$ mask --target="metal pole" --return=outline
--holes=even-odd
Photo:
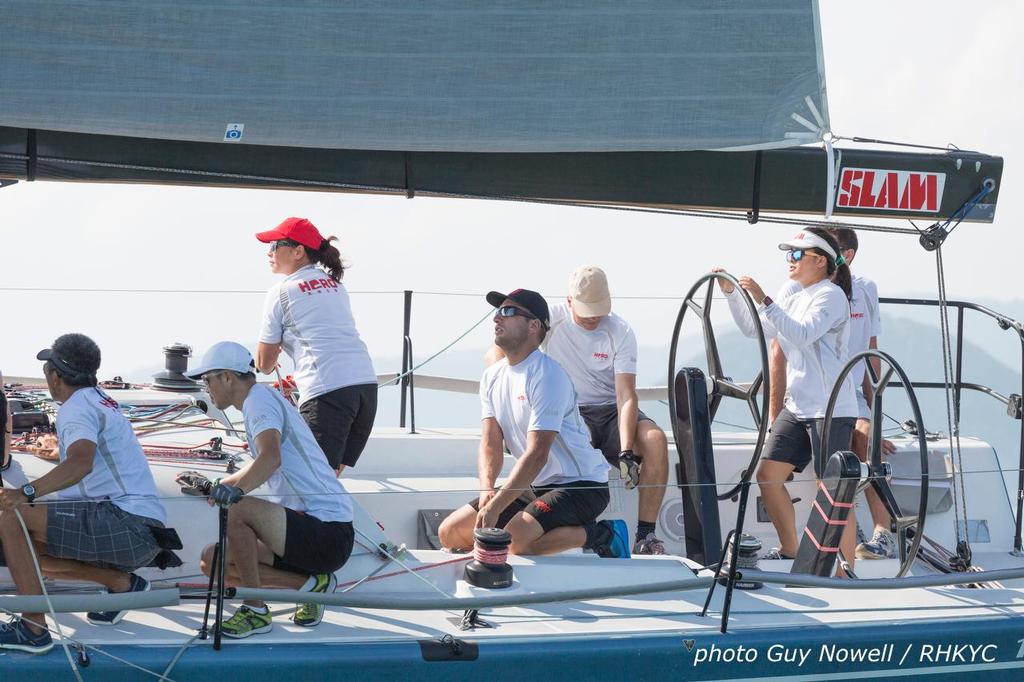
[[[215,546],[211,564],[210,565],[210,571],[208,589],[202,627],[198,633],[199,638],[205,640],[208,636],[208,621],[213,595],[215,580],[218,571],[221,546],[219,537],[218,542]]]
[[[958,313],[957,326],[957,350],[955,372],[954,397],[954,417],[957,431],[959,434],[959,427],[961,411],[961,395],[963,352],[964,307],[957,306]]]
[[[407,395],[409,384],[408,377],[405,375],[411,367],[412,359],[408,341],[410,337],[411,315],[412,296],[413,291],[404,289],[403,333],[402,348],[402,365],[401,372],[403,376],[401,380],[400,407],[400,428],[404,428],[406,424],[406,417]]]
[[[222,626],[224,603],[227,548],[227,531],[228,511],[227,507],[219,507],[219,516],[218,543],[221,550],[217,567],[218,577],[216,606],[214,630],[214,641],[213,646],[214,650],[220,650],[221,646]]]
[[[1014,554],[1019,556],[1024,555],[1022,548],[1022,519],[1024,519],[1024,417],[1020,420],[1020,445],[1018,467],[1018,483],[1014,545]],[[1024,396],[1024,333],[1017,331],[1021,339],[1022,350],[1021,373],[1021,395]]]

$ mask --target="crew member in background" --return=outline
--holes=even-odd
[[[266,299],[256,358],[258,369],[266,375],[276,370],[281,349],[291,358],[295,364],[294,378],[300,394],[299,410],[336,473],[355,465],[366,444],[373,426],[377,404],[376,375],[366,347],[357,331],[347,291],[341,281],[345,270],[339,252],[332,244],[336,237],[324,238],[308,219],[291,217],[271,230],[255,235],[262,242],[271,244],[268,255],[272,272],[285,275],[285,279],[270,289]]]
[[[629,557],[628,531],[623,520],[595,521],[609,504],[608,466],[601,454],[590,445],[588,432],[580,415],[572,383],[562,366],[538,349],[549,328],[549,309],[542,295],[520,288],[506,295],[492,291],[486,299],[495,309],[495,342],[505,357],[486,368],[479,387],[482,406],[482,433],[478,456],[480,496],[449,515],[438,529],[441,542],[447,548],[468,550],[474,546],[474,528],[504,528],[513,536],[510,551],[516,554],[547,554],[580,547],[591,549],[601,557]],[[507,481],[500,488],[495,486],[504,460],[504,444],[516,461]]]
[[[25,536],[25,527],[31,537],[44,576],[90,581],[104,585],[110,593],[149,590],[149,582],[132,571],[153,564],[161,553],[160,532],[173,533],[164,527],[166,514],[143,450],[118,404],[97,387],[96,373],[100,366],[100,350],[92,340],[82,334],[64,334],[36,357],[45,361],[43,371],[52,399],[60,405],[57,415],[60,463],[37,479],[19,487],[0,489],[0,545],[19,595],[42,595],[31,548]],[[54,645],[43,614],[34,612],[0,625],[0,648],[43,654]],[[90,612],[86,618],[93,624],[114,625],[122,619],[126,611]],[[56,498],[35,503],[36,499],[56,493]]]
[[[618,468],[627,489],[639,486],[638,521],[632,550],[634,554],[665,554],[664,543],[655,535],[657,519],[664,496],[668,475],[667,437],[657,424],[639,409],[636,389],[637,345],[635,334],[627,322],[611,311],[612,302],[605,273],[599,267],[583,266],[572,273],[566,302],[551,306],[551,329],[543,344],[544,351],[562,365],[569,375],[577,394],[581,414],[589,430],[592,445],[600,450],[612,466]],[[495,347],[490,358],[501,358],[500,348]]]
[[[800,286],[793,294],[785,284],[775,300],[767,296],[755,280],[745,276],[737,280],[758,306],[758,314],[766,336],[777,340],[786,359],[786,384],[788,388],[784,407],[776,417],[756,474],[766,510],[779,536],[781,546],[766,554],[767,559],[794,558],[799,545],[795,522],[795,509],[784,483],[793,471],[798,473],[819,456],[822,423],[830,393],[848,357],[851,275],[835,239],[825,230],[810,227],[791,240],[780,244],[789,264],[789,278]],[[848,375],[838,396],[826,454],[849,449],[858,412],[853,379]],[[726,295],[732,315],[745,335],[754,337],[756,329],[744,303],[731,284],[721,280],[718,285]],[[842,553],[852,565],[855,546],[855,520],[851,513],[841,541]]]
[[[255,459],[243,469],[212,485],[193,471],[179,475],[179,482],[208,494],[212,503],[229,506],[227,574],[232,584],[248,587],[275,587],[322,593],[333,592],[337,583],[334,572],[348,561],[354,542],[352,501],[339,480],[332,473],[311,432],[294,407],[279,392],[256,382],[255,364],[250,353],[242,345],[227,341],[214,344],[188,376],[203,381],[214,404],[222,410],[231,405],[242,412],[248,439]],[[223,635],[238,639],[272,630],[272,616],[264,601],[246,600],[222,625]],[[312,627],[321,622],[325,606],[309,603],[300,605],[291,619],[297,626]],[[212,573],[213,544],[204,549],[200,566],[206,574]],[[264,484],[269,495],[247,496]]]

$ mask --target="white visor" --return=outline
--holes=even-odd
[[[793,239],[779,244],[779,249],[785,251],[797,249],[807,249],[816,248],[831,256],[833,263],[838,259],[838,255],[830,245],[822,238],[810,232],[799,232]]]

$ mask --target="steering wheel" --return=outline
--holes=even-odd
[[[827,448],[836,403],[843,384],[849,374],[864,360],[873,391],[872,415],[867,448],[867,462],[868,478],[858,486],[858,492],[870,485],[878,494],[892,520],[890,530],[895,533],[901,567],[895,577],[901,577],[907,574],[916,558],[922,538],[927,509],[929,470],[926,437],[918,401],[909,379],[904,371],[892,356],[882,351],[872,349],[855,354],[842,369],[829,397],[822,429],[822,441],[815,467],[819,472],[829,454]],[[920,455],[920,496],[917,515],[904,516],[890,485],[891,469],[888,463],[882,461],[882,449],[883,395],[895,373],[906,392],[918,430],[918,447]],[[870,359],[878,359],[884,366],[880,377]]]
[[[710,419],[713,421],[723,397],[741,400],[747,404],[758,430],[756,444],[749,464],[742,474],[740,482],[727,492],[718,495],[719,501],[734,497],[751,478],[764,445],[768,425],[766,419],[770,394],[767,343],[754,301],[733,276],[725,272],[712,272],[701,277],[690,289],[682,303],[674,327],[668,365],[668,392],[672,429],[677,452],[684,437],[677,424],[676,404],[674,386],[678,345],[682,325],[688,310],[696,314],[702,326],[704,346],[709,374],[707,378]],[[740,384],[723,375],[722,365],[711,319],[713,296],[716,281],[730,282],[740,294],[756,330],[762,368],[750,384]],[[698,291],[706,285],[702,304],[697,302]],[[761,405],[756,401],[758,391],[762,392]]]

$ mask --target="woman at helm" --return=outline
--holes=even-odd
[[[294,362],[294,378],[299,394],[299,410],[338,475],[347,466],[354,466],[367,442],[375,417],[377,402],[376,375],[366,347],[356,328],[347,291],[342,283],[344,267],[333,236],[325,239],[309,219],[290,217],[271,230],[256,234],[257,239],[270,245],[268,255],[271,271],[285,277],[267,293],[256,358],[257,367],[266,374],[276,369],[280,352],[284,351]]]
[[[786,404],[773,423],[756,475],[766,510],[779,536],[780,546],[764,558],[794,558],[799,545],[795,522],[795,509],[784,483],[792,472],[802,472],[811,461],[818,461],[823,421],[830,392],[848,358],[851,275],[833,236],[821,228],[808,228],[778,247],[785,252],[789,277],[798,287],[785,282],[776,301],[765,295],[761,286],[750,276],[739,277],[738,282],[758,306],[757,312],[767,338],[777,340],[786,358]],[[853,380],[849,374],[842,385],[836,404],[825,457],[838,450],[849,450],[858,411]],[[744,334],[753,338],[757,330],[747,307],[731,283],[719,279],[719,286],[727,298],[731,313]],[[844,556],[852,565],[855,545],[855,522],[851,511],[840,545]]]

